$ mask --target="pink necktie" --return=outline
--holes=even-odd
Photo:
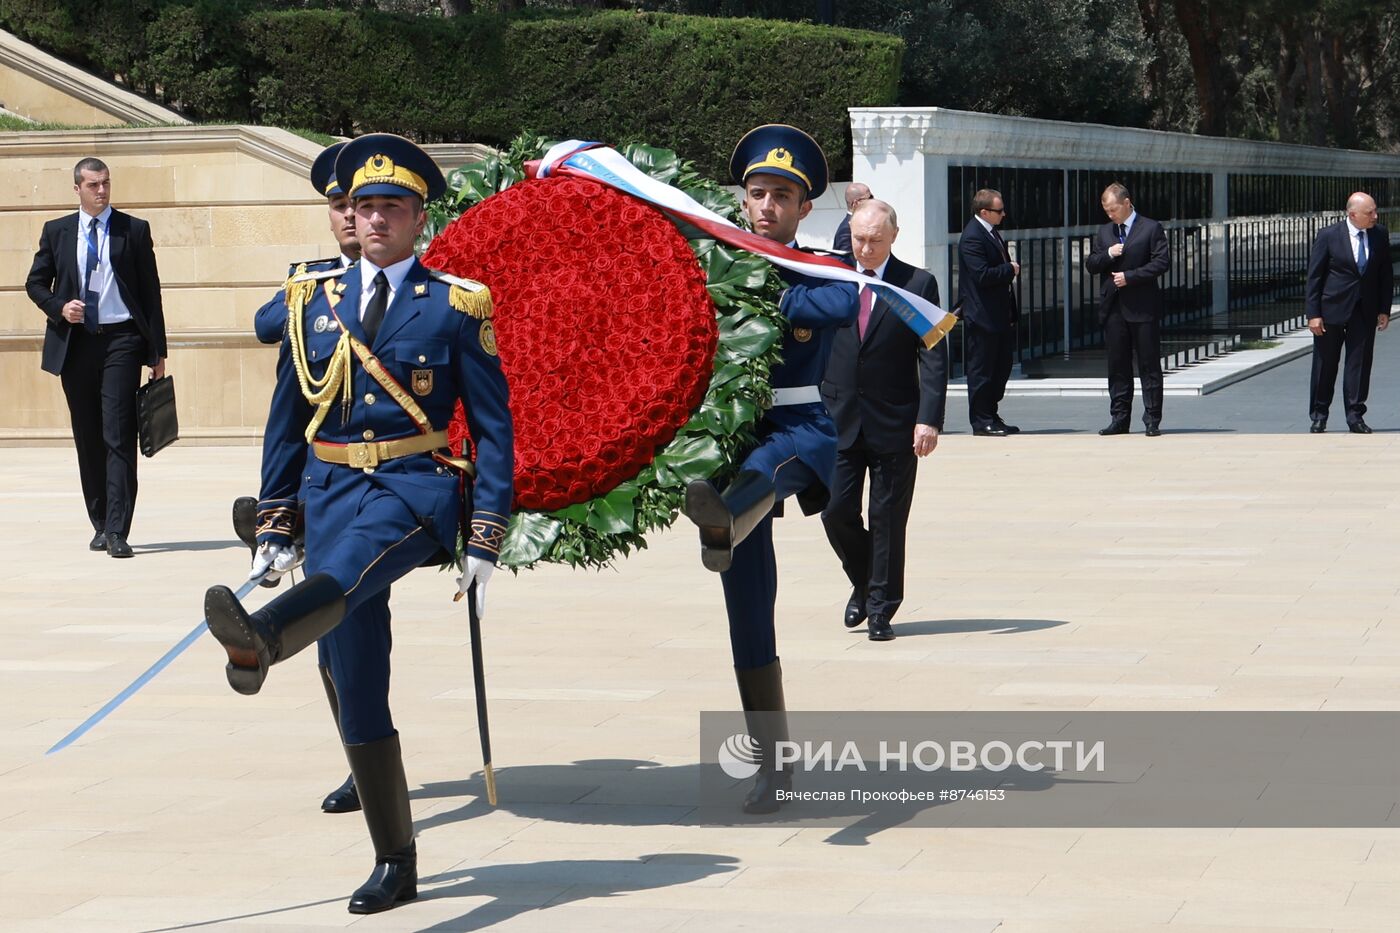
[[[874,294],[872,289],[868,287],[862,287],[860,294],[858,319],[857,320],[859,339],[864,339],[873,308]],[[867,269],[862,274],[875,277],[875,270]]]

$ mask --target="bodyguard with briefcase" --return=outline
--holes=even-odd
[[[110,207],[111,185],[109,168],[98,158],[84,158],[73,169],[79,211],[45,223],[26,283],[26,294],[48,317],[42,354],[42,369],[60,377],[70,414],[83,498],[94,533],[89,549],[128,559],[133,553],[128,541],[137,489],[138,390],[144,365],[157,380],[165,375],[166,335],[159,281],[149,223]]]

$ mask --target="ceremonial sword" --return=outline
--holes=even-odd
[[[490,742],[480,622],[476,607],[477,581],[473,580],[467,591],[469,627],[479,734],[483,761],[483,769],[488,801],[493,807],[497,805],[496,787],[490,747]],[[459,601],[464,595],[460,592],[454,596],[454,601]]]
[[[44,753],[50,755],[67,747],[103,720],[143,687],[196,641],[208,629],[207,620],[202,619],[197,626],[131,683],[82,723]],[[266,576],[265,572],[246,581],[235,594],[235,599],[241,601]]]

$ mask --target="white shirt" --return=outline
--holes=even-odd
[[[884,272],[888,265],[890,257],[888,257],[880,265],[873,270],[875,278],[882,281]],[[865,274],[867,270],[858,260],[856,267],[858,272]],[[866,286],[862,286],[864,289]]]
[[[974,219],[978,221],[989,234],[993,234],[994,226],[979,215],[974,215]]]
[[[79,283],[79,299],[83,299],[90,289],[98,294],[98,325],[115,324],[129,320],[131,315],[122,298],[110,261],[110,222],[112,209],[110,205],[96,217],[98,222],[95,234],[91,228],[93,217],[85,213],[81,208],[78,212],[77,261]],[[89,236],[96,240],[98,261],[93,273],[91,282],[84,281],[89,245]]]
[[[1360,247],[1358,235],[1365,232],[1354,226],[1349,217],[1346,220],[1346,225],[1348,229],[1351,249],[1354,261],[1359,265],[1359,251]],[[1368,250],[1367,257],[1369,261],[1369,238],[1367,242]]]
[[[1132,227],[1136,220],[1136,211],[1134,210],[1122,225],[1123,229],[1122,234],[1122,242],[1125,242],[1130,234]]]
[[[393,304],[395,297],[416,257],[411,255],[407,258],[399,261],[381,270],[365,257],[361,261],[361,272],[362,288],[359,307],[359,317],[362,322],[374,290],[374,280],[380,271],[384,272],[388,281],[389,291],[385,312]]]

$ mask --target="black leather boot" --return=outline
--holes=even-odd
[[[355,783],[358,788],[366,822],[376,854],[376,865],[368,880],[354,892],[348,904],[349,912],[357,914],[373,913],[390,909],[398,904],[415,898],[417,894],[416,849],[407,787],[398,734],[369,743],[345,746]]]
[[[721,495],[709,481],[695,480],[687,486],[684,513],[699,527],[702,550],[702,563],[707,569],[717,572],[728,570],[732,563],[733,550],[772,509],[775,499],[775,491],[771,482],[760,472],[750,470],[739,472]]]
[[[325,797],[321,805],[322,811],[330,813],[342,813],[355,812],[361,810],[361,803],[356,789],[352,772],[347,778],[344,783]],[[338,733],[340,730],[338,698],[332,677],[328,667],[318,667]]]
[[[789,741],[789,736],[783,690],[780,660],[776,659],[764,667],[744,670],[735,669],[748,733],[760,746],[762,757],[753,787],[743,803],[743,812],[761,814],[777,812],[780,805],[776,796],[779,790],[790,791],[792,786],[791,771],[778,769],[776,762],[776,746],[779,741]]]
[[[256,553],[258,545],[256,540],[257,510],[258,499],[246,496],[235,499],[232,508],[232,523],[234,531],[239,540],[249,547],[252,552]]]
[[[339,583],[328,574],[318,574],[303,580],[250,616],[226,586],[213,586],[205,593],[205,617],[210,631],[224,647],[229,659],[226,669],[228,680],[235,691],[250,695],[259,692],[270,666],[294,655],[334,628],[344,617],[346,600]]]

